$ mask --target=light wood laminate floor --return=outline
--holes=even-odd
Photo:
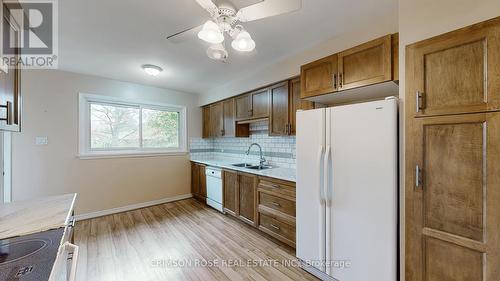
[[[193,199],[189,199],[79,222],[75,226],[75,243],[80,246],[77,274],[77,281],[113,281],[198,280],[316,280],[313,276],[299,268],[296,262],[290,265],[290,261],[295,261],[293,249],[232,218],[219,213]]]

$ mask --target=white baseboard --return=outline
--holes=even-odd
[[[85,220],[118,213],[129,211],[133,210],[152,206],[180,200],[191,198],[193,194],[185,194],[172,197],[166,198],[145,202],[134,204],[129,205],[105,210],[88,213],[75,215],[75,220],[78,221]]]

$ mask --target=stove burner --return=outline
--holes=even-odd
[[[38,239],[34,240],[27,240],[9,243],[2,244],[0,241],[0,264],[4,264],[17,261],[18,260],[32,255],[46,247],[50,241],[43,239]]]
[[[47,281],[50,276],[64,232],[64,228],[59,228],[42,232],[0,240],[0,281],[10,281],[14,280],[23,281]]]

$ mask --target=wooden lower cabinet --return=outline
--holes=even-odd
[[[411,122],[409,143],[407,148],[406,193],[406,280],[413,281],[429,280],[460,281],[474,280],[483,281],[496,281],[500,275],[500,168],[500,112],[420,118]]]
[[[228,170],[223,170],[223,206],[225,213],[232,215],[253,226],[257,226],[257,213],[256,209],[257,193],[256,188],[257,180],[257,176],[250,174]]]
[[[239,203],[239,192],[238,173],[234,171],[224,170],[223,173],[223,206],[225,212],[234,216],[238,216],[239,207],[237,207]]]
[[[223,205],[225,213],[236,217],[244,222],[253,226],[282,242],[295,248],[295,216],[296,212],[295,193],[295,183],[281,180],[258,176],[250,174],[227,170],[223,170],[223,174],[224,196]]]
[[[245,222],[256,226],[257,221],[256,200],[256,186],[257,176],[243,173],[238,173],[239,187],[239,218]]]
[[[206,197],[206,182],[205,165],[200,164],[192,162],[191,165],[191,192],[195,198],[201,200],[201,201],[205,201]]]
[[[285,243],[295,248],[296,234],[295,236],[296,222],[296,202],[295,183],[266,177],[259,177],[258,188],[257,187],[258,197],[259,229],[264,232]]]

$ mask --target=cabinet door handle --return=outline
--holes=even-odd
[[[273,224],[270,224],[271,227],[277,230],[280,230],[280,227]]]
[[[333,88],[335,88],[336,90],[337,86],[337,75],[336,72],[333,76]]]
[[[416,93],[416,113],[419,113],[423,108],[422,102],[424,97],[422,92],[421,92],[417,90]]]
[[[281,207],[281,205],[277,202],[271,202],[271,204],[277,207]]]
[[[288,135],[288,124],[285,124],[285,129],[284,132],[285,130],[285,135]]]
[[[340,73],[339,76],[339,88],[342,88],[343,86],[343,73]]]
[[[417,166],[416,164],[415,171],[415,187],[419,189],[422,189],[422,171],[418,164]]]
[[[0,121],[6,121],[7,126],[8,125],[12,125],[11,111],[12,107],[12,102],[8,101],[7,101],[5,105],[0,105],[0,108],[5,108],[6,110],[6,117],[4,118],[0,118]]]

